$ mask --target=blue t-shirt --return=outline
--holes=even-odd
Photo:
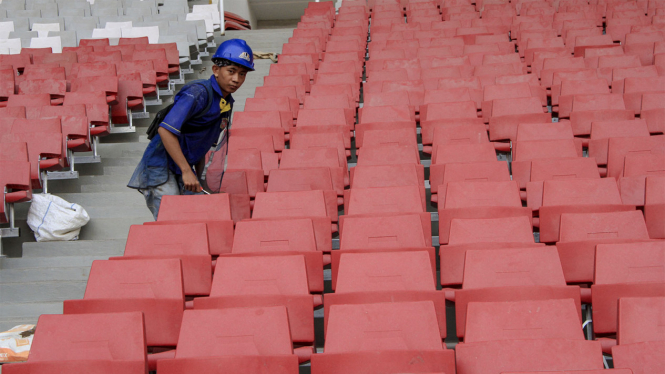
[[[230,94],[225,100],[222,92],[213,74],[209,80],[195,84],[189,84],[183,87],[174,98],[174,105],[160,125],[178,137],[181,150],[187,161],[192,166],[198,163],[218,140],[222,132],[229,124],[234,100]],[[168,154],[162,142],[159,133],[150,142],[127,187],[140,189],[158,186],[166,182],[168,178],[168,170],[178,175],[183,173]],[[208,92],[205,84],[212,88],[213,100],[206,114],[197,118],[193,118],[206,109],[208,98]],[[183,133],[183,126],[187,117],[187,130]]]

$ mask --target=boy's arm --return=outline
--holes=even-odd
[[[182,177],[185,189],[192,192],[201,192],[202,189],[197,177],[188,163],[180,147],[178,137],[163,127],[159,127],[158,133],[167,152],[182,172]]]

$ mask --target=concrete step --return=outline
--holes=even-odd
[[[14,283],[2,283],[2,302],[56,302],[69,299],[82,299],[84,294],[87,281],[66,281],[54,282],[46,281],[48,282]]]
[[[87,281],[89,276],[90,268],[89,266],[73,266],[71,267],[48,267],[36,268],[14,269],[2,269],[2,275],[0,278],[0,284],[28,282],[49,282],[72,281]]]
[[[154,221],[153,216],[145,206],[145,202],[144,200],[140,203],[145,209],[145,214],[141,216],[113,218],[97,218],[93,219],[85,226],[81,229],[80,240],[99,240],[122,239],[126,240],[130,226],[136,224],[140,225],[148,221]]]
[[[140,204],[144,206],[145,202],[144,196],[134,190],[127,188],[127,192],[101,193],[63,193],[58,196],[71,203],[76,203],[86,208],[96,206],[131,206]]]
[[[121,256],[124,252],[126,240],[117,239],[119,240],[84,240],[60,242],[40,242],[24,243],[23,248],[23,258],[34,257],[49,257],[72,256],[97,256],[102,255],[117,256]]]
[[[37,302],[33,303],[23,302],[18,303],[2,302],[0,305],[0,315],[4,318],[22,318],[30,317],[34,318],[38,317],[42,314],[63,314],[63,306],[62,302]]]
[[[137,166],[142,157],[137,157],[133,158],[129,157],[107,157],[102,159],[101,163],[104,167],[111,166]]]
[[[135,218],[139,218],[143,220],[141,223],[145,222],[145,220],[153,220],[151,214],[144,201],[141,204],[133,205],[129,207],[125,206],[90,206],[85,208],[92,220],[102,219],[125,218],[131,217]],[[107,192],[117,192],[109,189]],[[129,190],[126,186],[124,190]],[[135,194],[139,193],[133,190]],[[101,190],[106,192],[106,189]],[[100,187],[99,185],[94,187]]]
[[[123,178],[114,177],[123,183],[107,184],[100,184],[80,185],[80,192],[85,193],[101,193],[118,192],[135,191],[128,188],[126,185],[129,179],[129,177],[125,180],[121,179]]]
[[[99,175],[83,176],[79,177],[79,183],[81,186],[88,185],[117,185],[126,186],[130,179],[131,175],[131,174],[126,176],[110,175]],[[136,165],[131,166],[115,166],[112,168],[132,168],[132,173]],[[103,170],[105,171],[108,167],[104,167]]]
[[[38,317],[12,317],[12,318],[0,316],[0,331],[6,331],[18,325],[29,324],[37,324]],[[0,366],[0,374],[2,373],[2,366]]]
[[[133,174],[135,170],[138,162],[133,165],[115,166],[105,166],[103,169],[104,175],[115,177],[117,179],[123,180],[127,179],[126,180],[125,184]]]
[[[8,269],[35,269],[35,271],[41,271],[41,268],[68,267],[81,267],[85,266],[90,267],[94,260],[106,260],[111,256],[103,255],[98,256],[67,256],[23,258],[3,258],[0,263],[1,273]]]
[[[128,143],[100,143],[98,148],[98,152],[101,156],[103,160],[105,157],[118,158],[141,158],[148,144],[136,142],[130,142]]]

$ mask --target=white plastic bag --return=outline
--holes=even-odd
[[[20,325],[4,332],[0,332],[0,363],[7,363],[27,361],[33,339],[34,332],[29,332],[28,331],[34,328],[36,325]],[[22,337],[23,332],[28,332]]]
[[[64,241],[77,240],[80,232],[80,228],[88,223],[90,218],[86,211],[80,205],[70,203],[57,196],[49,194],[34,194],[32,200],[28,215],[27,223],[34,233],[35,237],[38,242],[47,241]]]

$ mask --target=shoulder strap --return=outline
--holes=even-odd
[[[208,112],[212,105],[213,99],[213,90],[211,84],[208,80],[204,80],[203,84],[206,88],[207,94],[208,92],[208,97],[207,104],[204,110],[193,117],[193,118],[197,119],[203,117]]]
[[[181,133],[188,133],[192,132],[188,123],[190,119],[197,119],[201,118],[207,114],[212,105],[213,99],[213,91],[211,85],[208,80],[196,80],[187,84],[199,84],[203,85],[206,89],[208,96],[206,107],[200,112],[192,116],[187,116],[181,128]]]

